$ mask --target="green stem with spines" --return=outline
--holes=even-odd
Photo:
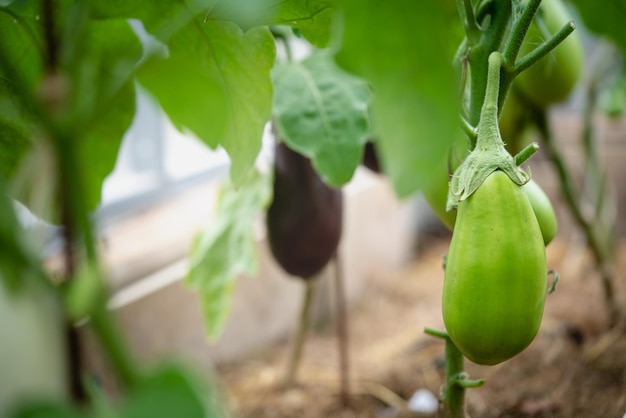
[[[443,405],[446,418],[465,418],[465,390],[469,388],[476,388],[481,386],[485,383],[484,379],[473,380],[469,379],[464,371],[464,357],[462,353],[456,346],[450,338],[447,332],[426,327],[423,331],[427,334],[444,340],[445,344],[445,381],[442,390],[441,400]]]
[[[512,10],[510,2],[495,2],[490,5],[491,18],[488,29],[482,32],[482,36],[478,43],[468,45],[469,50],[468,57],[471,70],[470,72],[470,92],[469,105],[467,119],[472,126],[476,126],[479,122],[486,89],[486,75],[488,72],[488,58],[490,53],[499,49],[507,29]],[[474,148],[476,142],[470,138],[470,149]]]
[[[539,7],[541,0],[529,0],[522,12],[519,18],[515,20],[510,33],[503,50],[503,57],[505,62],[512,63],[515,61],[527,32]]]

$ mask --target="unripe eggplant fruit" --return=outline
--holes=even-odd
[[[273,201],[268,210],[266,219],[270,248],[276,260],[285,271],[291,275],[307,279],[311,278],[321,271],[336,252],[342,231],[342,217],[343,203],[341,190],[332,188],[325,184],[313,168],[309,159],[288,148],[284,143],[280,142],[275,146],[275,160],[274,193]]]

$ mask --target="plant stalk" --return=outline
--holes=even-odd
[[[341,259],[337,251],[334,256],[335,274],[334,280],[335,284],[336,317],[337,323],[337,337],[339,353],[340,395],[340,399],[343,406],[348,406],[350,401],[349,354],[349,342],[348,319],[346,304],[345,283],[342,266]]]
[[[89,322],[106,354],[111,365],[115,371],[118,378],[121,384],[124,388],[129,388],[135,386],[138,382],[140,378],[140,373],[137,369],[136,364],[117,325],[105,303],[101,303],[98,307],[94,309]]]
[[[485,383],[485,379],[473,380],[468,379],[467,375],[464,371],[464,357],[462,353],[451,340],[447,332],[433,329],[428,327],[423,330],[427,334],[445,340],[445,381],[441,393],[441,400],[446,418],[465,418],[465,390],[469,388],[476,388],[481,386]]]
[[[443,403],[446,418],[465,418],[465,388],[456,382],[459,376],[463,373],[464,367],[464,358],[461,352],[447,335],[445,342],[445,373],[446,381],[443,394]]]
[[[613,255],[614,250],[610,244],[612,241],[602,235],[599,227],[585,217],[582,206],[577,197],[578,195],[572,181],[573,178],[556,143],[554,136],[549,124],[546,111],[542,109],[533,109],[533,119],[546,146],[547,153],[557,173],[561,186],[561,192],[574,219],[587,237],[588,244],[594,256],[595,261],[601,275],[604,297],[609,310],[609,324],[612,328],[619,322],[621,313],[616,299],[614,290],[615,274]],[[604,183],[597,187],[607,187]]]
[[[310,279],[305,281],[304,286],[303,299],[301,303],[301,308],[295,336],[292,347],[291,355],[289,361],[286,374],[282,385],[286,388],[293,387],[296,383],[297,379],[297,375],[303,351],[304,344],[308,330],[310,321],[310,314],[314,293],[315,279]]]
[[[539,7],[541,0],[529,0],[524,8],[520,17],[514,21],[510,34],[504,47],[503,54],[504,59],[507,64],[515,62],[515,61],[527,32]]]
[[[477,126],[479,122],[485,96],[488,70],[488,59],[491,52],[499,50],[508,26],[512,11],[512,7],[511,2],[507,1],[491,3],[489,10],[491,18],[488,29],[482,33],[481,41],[476,45],[470,48],[468,56],[470,68],[470,90],[469,105],[467,119],[471,126]],[[476,144],[475,139],[470,138],[470,149],[474,148]]]

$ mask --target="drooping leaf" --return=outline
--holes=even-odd
[[[232,296],[235,285],[235,280],[232,280],[222,285],[217,285],[203,290],[200,297],[205,324],[205,329],[209,339],[216,340],[220,335],[224,326],[226,323],[230,313],[232,304]],[[250,257],[251,252],[247,250],[240,255],[243,257]],[[254,267],[251,265],[247,268],[252,272],[256,271],[256,261]],[[241,273],[248,273],[246,270]]]
[[[109,106],[99,117],[95,119],[79,145],[78,151],[82,164],[83,179],[82,183],[87,195],[87,205],[90,210],[94,210],[101,200],[102,185],[104,180],[114,169],[122,140],[133,119],[135,112],[136,93],[134,83],[130,81],[122,86],[117,94],[108,102]]]
[[[626,2],[623,0],[609,0],[599,1],[577,0],[570,0],[576,7],[586,27],[597,34],[605,36],[610,39],[621,48],[623,54],[626,55],[626,32],[623,27],[626,16]]]
[[[78,140],[77,150],[82,172],[82,183],[87,199],[87,205],[90,210],[95,209],[100,200],[102,184],[105,178],[114,168],[122,138],[132,122],[135,112],[135,91],[132,74],[142,55],[142,46],[136,34],[127,21],[120,19],[113,19],[105,21],[90,21],[83,40],[77,45],[75,55],[68,57],[64,63],[71,78],[73,114],[80,131],[75,134]]]
[[[380,150],[383,169],[391,179],[398,195],[404,197],[428,184],[436,162],[441,160],[454,136],[457,114],[456,86],[451,65],[450,45],[453,41],[447,23],[447,6],[434,2],[406,0],[391,2],[380,2],[372,0],[341,0],[344,21],[343,45],[337,57],[338,63],[346,69],[364,78],[369,82],[373,92],[373,122],[380,138],[377,144]]]
[[[272,89],[269,73],[274,61],[275,45],[267,28],[255,28],[244,33],[235,23],[194,20],[170,38],[169,45],[170,56],[166,59],[153,58],[139,73],[139,80],[157,98],[176,126],[185,127],[193,132],[212,148],[222,144],[232,159],[231,174],[234,181],[239,184],[249,172],[260,149],[263,128],[270,116]]]
[[[257,267],[257,261],[253,228],[260,212],[268,205],[271,194],[271,176],[254,172],[238,189],[229,183],[225,184],[222,189],[214,218],[208,228],[197,237],[190,255],[190,269],[185,282],[200,293],[205,319],[205,324],[209,338],[216,338],[220,333],[229,310],[233,282],[241,274],[253,274]]]
[[[25,154],[29,146],[30,140],[30,130],[23,119],[18,119],[6,118],[0,113],[0,178],[8,179],[13,175],[20,161]],[[0,103],[0,112],[5,107]]]
[[[341,186],[350,180],[361,159],[363,145],[366,141],[369,130],[368,109],[370,94],[368,86],[364,81],[345,72],[336,66],[331,55],[327,50],[315,54],[303,61],[284,64],[276,68],[273,75],[275,89],[274,102],[274,116],[281,137],[291,148],[312,159],[313,165],[327,183],[334,186]]]

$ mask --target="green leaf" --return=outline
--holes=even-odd
[[[626,2],[622,0],[588,1],[590,0],[571,0],[576,7],[586,27],[590,30],[600,35],[608,37],[617,45],[621,48],[623,54],[626,55],[626,32],[623,27],[626,16]]]
[[[380,139],[377,143],[385,173],[390,177],[398,196],[406,196],[429,184],[436,165],[443,157],[454,136],[458,114],[455,83],[451,62],[450,45],[455,41],[447,23],[447,6],[438,2],[405,0],[390,2],[381,2],[373,0],[343,0],[344,33],[342,47],[337,57],[338,63],[346,69],[364,78],[370,83],[374,95],[373,106],[373,123]]]
[[[271,176],[255,172],[237,189],[230,183],[226,183],[221,190],[215,216],[208,228],[197,237],[190,254],[190,269],[185,282],[200,293],[204,311],[207,334],[212,338],[216,338],[220,333],[229,310],[229,303],[234,281],[240,274],[253,274],[257,268],[256,245],[254,234],[254,225],[258,218],[259,213],[265,209],[269,203],[272,189]]]
[[[30,87],[34,89],[35,85],[40,79],[43,73],[44,40],[41,30],[41,23],[32,16],[29,7],[25,9],[16,3],[5,7],[0,7],[0,35],[2,52],[6,55],[7,63],[0,63],[0,79],[6,77],[6,71],[2,70],[5,65],[9,64],[18,71],[20,75]]]
[[[101,200],[102,185],[106,177],[113,171],[124,135],[131,123],[135,113],[135,102],[136,98],[135,87],[132,81],[124,84],[116,95],[108,102],[109,108],[93,121],[79,145],[78,150],[79,158],[83,163],[81,167],[83,175],[83,183],[87,196],[87,206],[89,210],[94,210]]]
[[[60,64],[62,74],[67,80],[67,105],[60,109],[64,126],[76,138],[81,171],[81,179],[88,209],[95,209],[100,200],[102,181],[113,170],[123,136],[132,121],[135,111],[135,92],[131,74],[142,53],[141,45],[135,33],[125,20],[110,20],[100,22],[91,22],[84,28],[80,29],[78,39],[64,42],[65,47]],[[42,146],[33,147],[34,139],[42,143],[47,138],[34,134],[38,131],[35,114],[32,109],[19,102],[18,93],[13,87],[14,80],[5,80],[0,87],[0,142],[3,146],[0,152],[1,174],[12,180],[18,172],[18,167],[27,154],[32,163],[22,169],[19,181],[21,185],[12,189],[16,196],[38,215],[54,222],[58,221],[58,213],[53,209],[58,203],[56,192],[56,177],[49,174],[50,164],[39,164],[42,158],[53,163],[56,156],[42,157],[43,154],[50,154],[50,150],[42,152]],[[16,60],[13,70],[21,74],[41,65],[41,56],[26,60]],[[43,36],[36,27],[29,32],[31,36]],[[22,39],[15,35],[8,40],[10,45]],[[35,38],[34,44],[42,43],[41,39]],[[20,66],[22,62],[29,68],[24,69]],[[73,34],[69,32],[65,35],[69,38]],[[45,205],[36,204],[44,200]]]
[[[289,63],[277,67],[273,74],[275,90],[274,103],[274,116],[281,138],[294,150],[312,159],[315,168],[326,182],[333,186],[341,186],[350,180],[361,159],[363,145],[366,141],[369,130],[368,109],[370,94],[369,88],[363,80],[346,73],[336,66],[329,51],[320,51],[300,63]]]
[[[143,418],[166,417],[189,418],[208,418],[217,417],[210,397],[210,390],[202,381],[189,371],[181,367],[169,365],[163,366],[147,378],[129,394],[129,398],[121,413],[119,418]]]
[[[102,183],[106,177],[114,168],[122,139],[133,119],[135,112],[135,91],[132,74],[142,55],[142,48],[139,39],[127,21],[115,19],[104,21],[91,21],[83,35],[84,39],[76,46],[75,55],[68,57],[64,64],[71,78],[72,115],[79,130],[75,135],[78,139],[78,154],[82,172],[82,184],[85,189],[88,209],[94,210],[101,198]]]
[[[272,24],[279,24],[291,26],[300,30],[303,36],[312,44],[320,48],[326,47],[329,43],[334,12],[334,8],[332,2],[321,0],[286,0],[277,4],[276,11]]]
[[[31,112],[24,102],[23,92],[11,76],[8,65],[23,79],[30,93],[35,90],[36,86],[42,75],[42,48],[40,34],[37,27],[30,18],[22,16],[11,8],[0,8],[0,51],[6,58],[6,62],[0,62],[0,174],[5,180],[10,178],[15,172],[22,158],[26,153],[30,144],[30,136],[33,129],[33,124]]]
[[[19,411],[12,415],[12,418],[84,418],[86,417],[73,407],[59,403],[47,402],[36,402],[23,407]]]
[[[187,57],[172,56],[168,59],[153,58],[141,67],[138,73],[139,81],[149,92],[153,94],[174,125],[180,130],[188,129],[199,137],[212,148],[216,148],[226,129],[226,100],[225,93],[218,81],[216,75],[212,73],[212,68],[202,68],[201,62]]]
[[[0,104],[0,178],[9,179],[15,172],[19,164],[19,162],[26,153],[29,147],[31,130],[23,119],[4,117],[8,112],[3,112],[4,106],[1,102]],[[0,90],[0,102],[2,101],[2,93]]]
[[[271,110],[272,88],[270,74],[275,55],[275,44],[268,29],[259,27],[250,30],[245,33],[233,23],[212,21],[205,22],[196,19],[175,34],[169,42],[170,57],[164,60],[153,59],[139,74],[139,81],[155,95],[176,126],[188,128],[210,146],[222,145],[232,159],[231,175],[235,183],[240,184],[249,173],[260,149],[264,126],[269,119]]]
[[[0,284],[5,286],[10,290],[18,289],[23,284],[23,274],[27,263],[25,263],[24,246],[20,235],[22,232],[19,227],[19,223],[14,211],[14,206],[0,183]]]
[[[303,36],[313,45],[319,48],[324,48],[328,46],[331,36],[331,30],[335,14],[335,10],[331,8],[325,8],[316,13],[309,19],[301,21],[294,27],[299,29]]]
[[[321,48],[328,44],[334,10],[332,4],[325,0],[230,0],[226,1],[212,0],[164,1],[158,2],[147,0],[112,1],[101,0],[92,0],[90,12],[92,16],[98,19],[117,18],[121,17],[136,18],[142,21],[149,32],[154,34],[167,44],[171,35],[196,16],[204,23],[216,21],[237,23],[244,31],[257,26],[278,25],[287,25],[300,29],[304,36],[314,45]]]

